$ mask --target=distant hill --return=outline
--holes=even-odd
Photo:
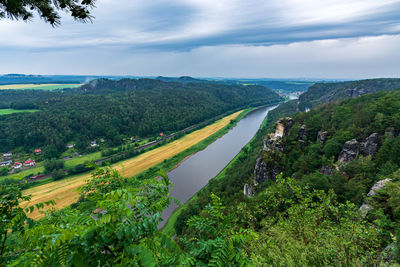
[[[174,132],[230,111],[241,109],[247,107],[279,103],[283,99],[277,94],[264,86],[256,85],[247,86],[211,83],[207,82],[190,83],[166,82],[155,79],[125,79],[119,80],[99,79],[90,82],[81,87],[56,91],[26,90],[0,90],[0,108],[27,109],[39,109],[40,112],[27,114],[23,113],[0,116],[0,146],[4,151],[13,150],[19,147],[26,151],[39,146],[45,151],[51,149],[61,154],[65,149],[65,145],[71,141],[87,141],[100,138],[108,139],[114,145],[119,145],[122,139],[131,136],[147,137],[156,135],[162,132]]]
[[[378,92],[379,91],[392,91],[400,88],[400,79],[396,78],[381,78],[377,79],[370,79],[364,80],[329,83],[317,83],[311,86],[307,91],[300,95],[299,99],[289,101],[269,113],[269,122],[274,123],[280,117],[289,116],[300,111],[305,111],[326,103],[339,101],[348,98],[354,98],[365,94]]]
[[[176,82],[187,83],[204,82],[211,82],[207,80],[197,79],[193,78],[189,76],[182,76],[178,78],[176,77],[168,77],[158,76],[156,79],[167,82]]]
[[[394,78],[383,78],[379,79],[371,79],[354,81],[333,83],[319,83],[315,84],[309,88],[306,92],[299,96],[299,100],[298,111],[305,111],[307,108],[310,109],[324,103],[331,102],[351,97],[354,98],[366,94],[371,93],[375,93],[379,91],[392,91],[396,89],[400,88],[400,79]]]

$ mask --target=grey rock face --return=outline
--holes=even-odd
[[[279,168],[275,166],[269,166],[264,162],[262,157],[259,157],[256,162],[255,168],[254,171],[254,181],[256,185],[260,184],[268,180],[275,180],[276,177],[280,172]]]
[[[304,141],[305,137],[307,136],[307,132],[306,125],[302,125],[299,131],[298,136],[298,141]]]
[[[324,144],[326,140],[328,133],[327,131],[319,131],[317,137],[317,141],[318,141],[322,144]]]
[[[322,166],[320,170],[321,173],[327,175],[332,175],[333,173],[333,167],[331,166]]]
[[[377,151],[379,144],[379,136],[377,133],[373,133],[367,138],[366,139],[364,143],[363,141],[360,145],[360,154],[364,155],[362,156],[366,156],[370,155],[373,156]]]
[[[352,89],[347,89],[345,90],[345,94],[349,97],[355,98],[365,94],[372,93],[376,93],[377,91],[376,89],[370,88],[350,88]]]
[[[388,178],[387,179],[381,180],[374,184],[367,195],[367,197],[370,197],[376,195],[379,190],[385,187],[387,183],[392,181],[392,179]],[[367,198],[366,200],[360,208],[359,211],[361,215],[361,216],[365,217],[371,209],[373,209],[368,200]]]
[[[282,144],[281,142],[282,140],[279,136],[278,138],[270,139],[264,139],[264,149],[262,150],[266,151],[277,150],[281,152],[283,152],[284,149]]]
[[[383,188],[387,183],[392,181],[392,179],[388,178],[377,182],[371,189],[367,195],[367,197],[371,196],[376,195],[377,191]]]
[[[244,195],[249,196],[250,196],[250,197],[255,195],[256,192],[254,186],[252,186],[246,183],[244,186]]]
[[[339,163],[347,163],[353,160],[358,156],[359,152],[359,143],[357,140],[353,139],[354,140],[347,141],[344,145],[341,152],[340,152],[338,160]]]

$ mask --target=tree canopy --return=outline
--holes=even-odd
[[[56,26],[60,24],[61,18],[60,11],[63,11],[69,14],[76,20],[82,22],[90,21],[93,17],[91,14],[91,10],[94,6],[96,0],[0,0],[0,19],[5,18],[28,21],[34,17],[34,13],[37,13],[45,22],[49,23],[53,26]]]

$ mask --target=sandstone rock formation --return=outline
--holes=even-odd
[[[244,186],[244,195],[249,196],[254,196],[256,192],[254,186],[252,186],[247,183]]]
[[[293,126],[294,122],[292,118],[288,117],[284,118],[280,118],[277,122],[276,130],[275,133],[275,137],[285,137],[292,126]]]
[[[346,142],[343,147],[342,150],[339,155],[338,159],[338,163],[347,163],[353,160],[358,156],[359,152],[359,143],[357,140],[353,139],[351,140]]]
[[[373,196],[377,194],[377,190],[378,191],[385,187],[388,182],[392,182],[392,179],[388,178],[387,179],[381,180],[374,184],[367,195],[367,198]],[[360,208],[359,210],[361,215],[365,217],[368,213],[372,208],[372,207],[370,204],[368,199],[366,199],[366,200]]]
[[[333,173],[334,167],[330,166],[322,166],[320,170],[321,173],[327,175],[332,175]]]
[[[255,185],[261,184],[262,183],[268,180],[275,180],[276,176],[280,173],[280,169],[276,166],[270,166],[265,163],[262,157],[259,157],[256,162],[255,168],[254,171],[254,181]]]
[[[319,131],[317,137],[317,141],[318,141],[322,144],[324,144],[327,138],[328,132],[326,131]]]
[[[302,125],[299,131],[298,136],[298,141],[300,142],[304,142],[307,135],[307,132],[306,125]]]
[[[369,155],[373,156],[377,151],[379,144],[379,136],[377,133],[373,133],[367,138],[366,138],[365,142],[360,143],[360,154],[364,156],[368,156]]]

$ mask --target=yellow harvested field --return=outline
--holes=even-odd
[[[61,88],[59,89],[70,87],[76,87],[82,85],[80,84],[11,84],[7,85],[0,85],[0,90],[13,89],[28,89],[26,88],[32,89],[36,88],[37,89],[56,89]]]
[[[17,89],[32,88],[46,86],[55,86],[59,84],[12,84],[10,85],[2,85],[0,86],[0,90],[7,89]]]
[[[236,118],[242,111],[240,111],[223,118],[210,125],[186,135],[183,137],[170,143],[142,154],[136,157],[114,164],[113,167],[119,171],[124,177],[131,177],[144,171],[180,153],[198,143],[217,132],[229,124],[231,120]],[[21,207],[27,207],[35,204],[52,200],[56,201],[55,209],[61,209],[75,202],[78,198],[78,188],[84,184],[90,176],[90,174],[85,174],[68,178],[25,190],[23,195],[31,195],[32,199],[28,202],[21,203]],[[44,215],[35,210],[29,217],[37,219]]]

